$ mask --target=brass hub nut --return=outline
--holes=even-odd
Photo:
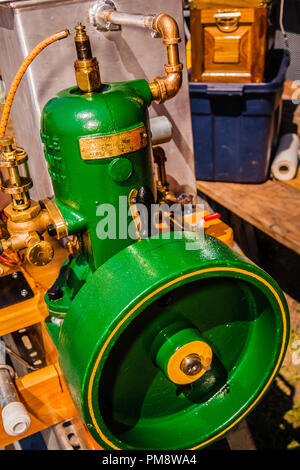
[[[101,85],[101,81],[99,71],[98,60],[94,57],[94,58],[87,60],[76,60],[74,66],[75,66],[76,78],[78,87],[84,92],[91,92],[99,89]]]

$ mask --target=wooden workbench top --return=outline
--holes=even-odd
[[[276,182],[269,180],[263,184],[243,184],[201,181],[197,182],[197,189],[240,217],[253,225],[287,247],[299,254],[300,254],[300,173],[297,178],[288,184],[281,182]]]

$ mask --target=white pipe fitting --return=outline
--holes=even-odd
[[[29,430],[31,424],[31,420],[23,404],[19,401],[11,402],[4,407],[2,411],[2,420],[4,429],[7,434],[11,436],[19,436],[25,433]]]

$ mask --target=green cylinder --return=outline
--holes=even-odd
[[[63,90],[47,103],[42,113],[41,128],[41,137],[44,144],[44,150],[55,193],[55,201],[67,223],[68,233],[85,232],[84,245],[92,269],[96,268],[117,252],[135,241],[128,237],[126,230],[133,221],[128,211],[128,198],[131,190],[145,186],[150,189],[155,198],[155,186],[149,124],[148,107],[151,101],[151,94],[148,84],[144,79],[128,82],[104,84],[98,92],[84,94],[76,87]],[[110,216],[114,217],[115,210],[115,224],[110,225],[112,232],[106,237],[105,217]]]

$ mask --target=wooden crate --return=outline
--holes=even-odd
[[[192,59],[191,82],[259,82],[263,82],[266,47],[267,15],[267,8],[229,8],[221,9],[216,8],[212,9],[192,9],[190,18]]]

